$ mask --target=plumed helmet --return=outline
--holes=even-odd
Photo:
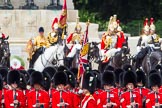
[[[146,18],[144,22],[144,25],[143,30],[145,31],[149,31],[150,29],[148,22],[148,18]]]
[[[151,18],[150,21],[150,29],[154,31],[155,31],[156,28],[154,24],[154,18]]]
[[[59,25],[58,24],[58,18],[54,18],[52,25],[52,29],[58,29]]]

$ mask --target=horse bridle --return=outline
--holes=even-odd
[[[51,62],[49,61],[53,56],[55,52],[52,53],[49,59],[46,59],[45,54],[44,57],[42,53],[41,57],[41,61],[44,67],[46,67],[47,64],[51,64],[56,65],[58,63],[56,62],[64,59],[58,59],[57,55],[58,53],[57,52],[59,47],[57,45],[56,54],[56,59],[55,59]],[[47,62],[45,65],[43,62],[43,57]]]

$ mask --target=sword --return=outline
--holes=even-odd
[[[13,90],[14,94],[14,101],[17,100],[16,91],[16,89]],[[17,108],[17,104],[14,103],[14,108]]]
[[[2,89],[2,100],[4,100],[4,89]],[[4,103],[2,103],[1,106],[1,108],[4,108]]]

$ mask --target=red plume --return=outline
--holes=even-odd
[[[120,20],[117,20],[117,24],[120,25]]]
[[[4,39],[6,37],[5,34],[2,33],[2,38]]]
[[[54,25],[56,23],[58,23],[58,18],[55,18],[52,24],[52,29]]]
[[[148,18],[146,18],[144,22],[144,26],[148,25]]]
[[[151,18],[150,21],[150,25],[154,23],[154,18]]]

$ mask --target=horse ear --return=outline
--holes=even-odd
[[[9,38],[9,36],[7,36],[6,40],[10,39]]]

